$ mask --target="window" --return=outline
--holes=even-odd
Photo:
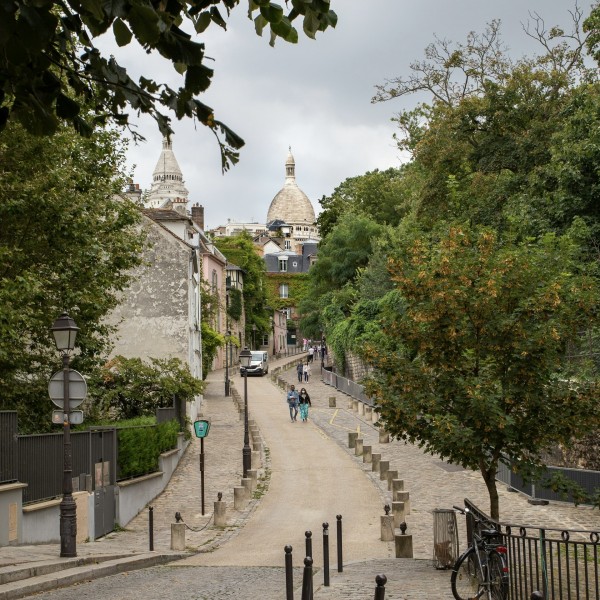
[[[288,298],[289,296],[289,291],[288,284],[284,283],[283,283],[279,285],[279,297],[282,298]]]
[[[282,272],[287,272],[287,258],[280,258],[278,262],[279,264],[279,271]]]
[[[286,239],[285,242],[285,248],[286,250],[290,250],[291,248],[291,240]]]

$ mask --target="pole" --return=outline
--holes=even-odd
[[[376,576],[376,586],[374,600],[385,600],[385,585],[387,582],[387,577],[382,574]]]
[[[336,515],[337,523],[337,545],[338,567],[338,572],[343,572],[343,566],[342,543],[342,515]]]
[[[77,531],[76,510],[76,505],[72,494],[73,490],[72,481],[72,449],[70,435],[70,380],[69,355],[65,352],[62,357],[63,361],[63,455],[63,496],[60,506],[60,538],[61,546],[60,557],[76,557],[76,535]]]
[[[248,472],[251,468],[251,449],[249,443],[248,411],[247,375],[247,367],[244,371],[244,436],[243,459],[243,477],[247,479]]]
[[[205,496],[204,473],[204,438],[200,438],[201,445],[200,454],[200,463],[201,485],[201,513],[204,517],[205,513]]]
[[[285,553],[285,562],[286,584],[286,600],[293,600],[294,593],[293,590],[293,578],[292,555],[292,546],[286,545],[284,549]]]
[[[323,563],[324,585],[326,587],[330,586],[329,561],[329,525],[326,521],[323,525]]]
[[[154,551],[154,547],[153,516],[153,512],[154,508],[151,506],[149,506],[149,541],[149,551]]]

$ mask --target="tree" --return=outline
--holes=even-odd
[[[256,325],[258,334],[268,334],[270,329],[269,320],[269,313],[266,308],[267,304],[267,287],[264,261],[257,253],[251,236],[245,231],[235,236],[217,238],[213,241],[217,247],[226,257],[228,261],[243,269],[244,273],[243,298],[245,314],[245,340],[252,340],[252,324]]]
[[[191,375],[189,368],[176,358],[166,359],[151,358],[149,364],[145,363],[139,358],[126,358],[122,356],[116,356],[105,364],[90,381],[91,392],[94,397],[91,408],[99,419],[107,418],[128,419],[155,414],[157,408],[172,406],[174,397],[183,402],[192,401],[196,395],[201,394],[205,384]]]
[[[149,114],[156,122],[163,136],[171,133],[169,117],[162,111],[169,110],[178,120],[186,117],[196,119],[212,131],[220,144],[223,170],[236,162],[243,140],[216,118],[213,110],[197,98],[210,86],[213,73],[207,62],[204,43],[192,39],[214,24],[226,29],[226,16],[239,5],[239,0],[193,0],[157,3],[150,0],[125,0],[115,3],[93,0],[83,3],[50,1],[33,3],[17,0],[2,3],[0,14],[0,132],[10,119],[17,120],[32,133],[46,135],[56,133],[61,122],[69,122],[79,134],[90,135],[97,124],[103,126],[110,122],[123,126],[130,124],[128,110]],[[292,0],[288,11],[269,0],[248,0],[248,14],[259,36],[268,27],[271,46],[278,37],[292,43],[298,42],[298,33],[292,23],[301,18],[304,34],[313,39],[317,32],[336,26],[337,16],[330,8],[330,0]],[[135,82],[114,56],[106,57],[94,46],[94,39],[110,31],[121,49],[130,44],[133,39],[149,53],[158,53],[171,62],[173,67],[184,79],[178,91],[156,81],[147,73]],[[94,113],[84,112],[83,106],[94,106]]]
[[[50,427],[51,404],[47,398],[48,378],[60,365],[49,328],[63,310],[67,310],[80,328],[72,367],[88,374],[110,346],[110,329],[103,319],[118,304],[118,293],[128,286],[131,269],[140,263],[143,240],[138,233],[139,212],[129,201],[115,195],[122,189],[124,180],[120,172],[123,162],[123,152],[116,134],[106,131],[85,139],[62,126],[52,138],[39,138],[26,133],[17,122],[9,124],[0,141],[0,312],[0,403],[4,409],[18,410],[20,426],[29,431]]]
[[[598,320],[599,280],[585,271],[578,255],[578,246],[567,236],[545,235],[538,241],[517,242],[502,238],[490,229],[455,224],[438,235],[415,234],[398,247],[388,269],[396,288],[380,301],[380,335],[377,343],[368,343],[362,354],[375,369],[368,383],[368,391],[376,396],[383,426],[395,437],[414,443],[454,463],[480,471],[489,492],[491,517],[499,519],[499,504],[495,478],[500,460],[526,476],[541,464],[540,453],[554,443],[571,444],[572,438],[599,425],[600,415],[597,399],[599,380],[583,383],[573,378],[564,354],[567,344],[576,338],[579,330]]]

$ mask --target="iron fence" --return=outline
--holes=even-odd
[[[497,529],[507,549],[509,576],[509,599],[518,599],[529,598],[534,591],[540,590],[545,600],[600,600],[599,555],[600,531],[543,528],[529,525],[519,525],[495,521],[466,499],[465,504],[469,509],[467,516],[467,534],[468,540],[474,528],[479,527]]]
[[[13,482],[18,480],[17,447],[15,441],[17,433],[17,411],[4,411],[0,413],[0,484]]]
[[[374,403],[373,399],[367,396],[364,391],[364,386],[349,379],[341,376],[331,371],[325,369],[321,369],[321,374],[323,382],[327,385],[334,387],[343,393],[369,406],[373,407]]]

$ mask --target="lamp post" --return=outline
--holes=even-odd
[[[73,498],[72,471],[72,451],[70,435],[70,400],[69,387],[70,371],[69,367],[70,361],[70,352],[74,349],[76,335],[79,330],[74,321],[67,313],[63,313],[54,323],[51,329],[57,349],[62,355],[63,371],[63,387],[64,391],[63,402],[64,419],[63,424],[63,496],[60,506],[60,531],[61,557],[76,557],[76,534],[77,530],[76,513],[76,504]]]
[[[251,469],[251,451],[249,443],[248,410],[247,377],[247,370],[251,363],[252,353],[246,346],[240,353],[239,357],[241,366],[244,367],[244,435],[243,458],[243,477],[246,478],[249,470]]]
[[[253,338],[253,349],[255,350],[257,349],[255,340],[255,336],[257,328],[256,324],[254,323],[252,324]]]
[[[225,395],[227,398],[230,394],[229,365],[229,347],[230,343],[231,331],[227,330],[227,338],[225,346]]]

